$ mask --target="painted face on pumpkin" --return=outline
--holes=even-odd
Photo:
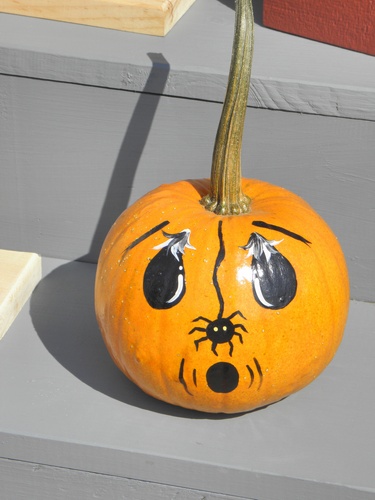
[[[234,349],[240,349],[248,332],[242,320],[246,320],[246,311],[235,310],[228,317],[224,316],[225,301],[218,278],[218,272],[226,254],[225,244],[222,229],[222,221],[218,221],[218,237],[219,247],[212,273],[212,283],[215,289],[218,301],[218,316],[212,319],[202,315],[192,319],[192,323],[197,323],[186,334],[191,335],[197,357],[202,342],[210,342],[213,361],[204,375],[208,387],[215,393],[230,393],[238,387],[241,372],[246,371],[249,389],[261,390],[264,375],[259,360],[255,357],[250,358],[245,366],[237,367],[231,362],[218,360],[217,345],[228,344],[228,356],[232,358]],[[285,256],[276,248],[283,240],[268,240],[258,232],[252,231],[245,245],[238,245],[238,251],[243,253],[246,264],[241,271],[241,279],[248,281],[252,295],[259,306],[266,309],[277,310],[287,307],[293,300],[297,291],[297,278],[294,268]],[[149,306],[154,309],[163,310],[170,309],[180,303],[185,295],[188,279],[185,275],[184,256],[186,249],[196,250],[190,242],[191,231],[187,228],[173,234],[163,231],[166,240],[152,249],[158,251],[148,264],[143,277],[143,292]],[[186,372],[186,360],[182,358],[178,367],[178,379],[187,393],[193,396],[198,376],[196,367]],[[254,226],[273,230],[300,241],[307,245],[311,244],[305,238],[284,228],[261,221],[252,221]],[[133,242],[124,252],[123,257],[132,248],[168,225],[170,221],[164,221]]]

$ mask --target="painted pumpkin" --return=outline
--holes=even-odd
[[[98,263],[95,291],[96,314],[105,343],[115,363],[126,376],[151,396],[173,404],[202,411],[231,413],[247,411],[273,403],[304,387],[317,377],[334,356],[342,338],[348,309],[349,287],[345,259],[335,236],[317,213],[298,196],[282,188],[258,180],[240,179],[240,151],[250,74],[252,43],[252,10],[250,0],[238,0],[236,14],[236,32],[228,90],[215,145],[211,180],[183,181],[159,187],[139,200],[118,218],[105,240]]]

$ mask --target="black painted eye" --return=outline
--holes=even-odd
[[[281,241],[267,240],[258,233],[254,232],[250,236],[248,243],[241,248],[248,250],[248,257],[252,255],[251,271],[252,269],[252,284],[254,296],[257,302],[263,307],[271,309],[280,309],[285,307],[292,301],[296,294],[297,286],[296,274],[292,265],[275,247]]]
[[[143,288],[145,297],[150,306],[156,309],[169,309],[176,305],[180,302],[186,291],[185,278],[185,273],[182,256],[183,256],[185,247],[194,249],[189,242],[190,230],[186,229],[176,234],[163,233],[167,240],[154,248],[160,251],[152,258],[145,271],[143,283]]]

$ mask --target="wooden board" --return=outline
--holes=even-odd
[[[24,305],[33,290],[41,278],[41,257],[34,253],[0,250],[0,340],[4,335]]]
[[[41,18],[106,28],[160,36],[166,35],[169,31],[196,0],[64,0],[64,3],[59,0],[0,0],[0,12]]]
[[[264,25],[282,31],[338,46],[369,54],[375,56],[375,6],[372,0],[352,0],[347,2],[340,0],[264,0],[264,12],[263,19]]]

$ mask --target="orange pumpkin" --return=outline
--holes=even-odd
[[[162,186],[147,194],[124,212],[113,225],[103,245],[98,264],[95,291],[96,314],[105,343],[115,363],[130,379],[151,396],[173,404],[202,411],[231,413],[247,411],[273,403],[302,388],[316,378],[331,360],[341,341],[348,311],[349,285],[345,259],[335,236],[317,213],[298,196],[282,188],[257,180],[241,179],[239,158],[249,79],[252,48],[252,30],[242,28],[252,27],[252,9],[250,0],[237,0],[236,31],[229,84],[215,146],[211,180],[184,181]]]

